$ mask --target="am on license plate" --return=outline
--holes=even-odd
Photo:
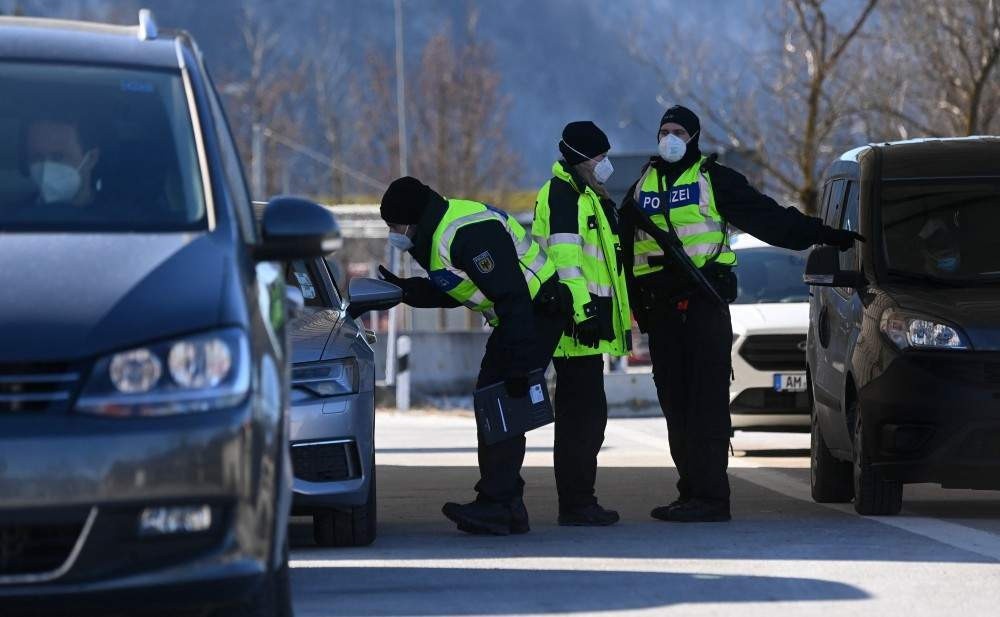
[[[806,392],[806,377],[805,373],[797,373],[793,374],[775,374],[773,383],[775,391]]]

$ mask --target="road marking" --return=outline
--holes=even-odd
[[[881,517],[864,517],[870,520],[995,560],[1000,562],[1000,535],[995,534],[961,524],[937,518],[909,514],[905,509],[900,515]],[[741,479],[791,498],[854,516],[859,516],[850,504],[820,504],[813,501],[809,484],[784,473],[769,469],[765,465],[743,458],[730,458],[730,469],[732,474]],[[666,450],[667,437],[609,424],[608,431],[639,444]]]

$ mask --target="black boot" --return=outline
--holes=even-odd
[[[654,508],[650,513],[650,517],[661,520],[670,520],[667,515],[670,511],[687,503],[691,499],[685,496],[682,496],[667,505]]]
[[[567,509],[560,508],[558,519],[559,526],[609,526],[619,521],[619,514],[615,511],[606,509],[595,503],[590,505],[575,508]]]
[[[458,529],[467,533],[481,535],[507,535],[513,533],[525,533],[530,530],[527,511],[520,499],[512,504],[502,504],[483,501],[474,501],[467,504],[460,504],[452,502],[446,503],[442,509],[443,514],[457,525]]]
[[[680,505],[666,510],[661,517],[654,514],[655,518],[672,522],[725,522],[731,520],[729,502],[720,502],[710,501],[694,498]],[[657,512],[658,508],[652,514]]]

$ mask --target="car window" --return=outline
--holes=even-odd
[[[842,206],[844,198],[846,181],[842,179],[832,181],[827,199],[826,215],[824,221],[828,226],[838,227],[841,218]]]
[[[224,110],[217,97],[211,77],[207,75],[211,89],[209,99],[227,185],[232,196],[234,207],[244,241],[253,244],[257,240],[256,222],[240,159]]]
[[[758,247],[756,248],[736,249],[737,261],[738,294],[735,304],[783,303],[808,302],[808,287],[802,282],[805,266],[805,253],[774,247]]]
[[[859,183],[853,181],[848,183],[846,193],[847,195],[840,224],[840,228],[858,232],[860,228],[858,219],[859,215]],[[848,250],[840,253],[840,263],[841,269],[848,270],[860,270],[859,258],[857,246]]]
[[[15,230],[183,231],[208,227],[200,164],[183,83],[178,72],[11,62],[0,62],[0,83],[4,94],[0,98],[0,228]]]
[[[320,308],[326,308],[327,306],[322,293],[322,289],[317,277],[308,264],[305,261],[297,260],[290,263],[286,269],[286,283],[298,288],[301,291],[307,307]]]

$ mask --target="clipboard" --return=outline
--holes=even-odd
[[[543,369],[537,369],[528,374],[528,395],[521,398],[514,398],[509,395],[503,382],[495,383],[474,391],[474,407],[477,424],[482,441],[489,446],[524,434],[529,431],[554,422],[554,414]]]

